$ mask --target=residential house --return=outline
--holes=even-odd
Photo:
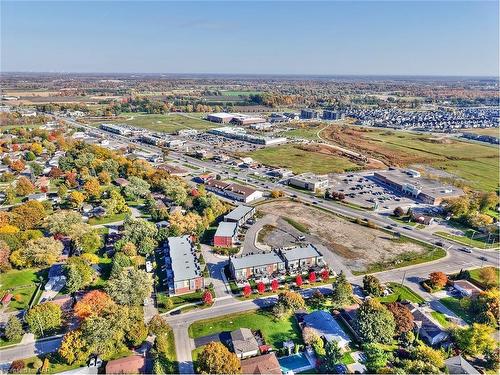
[[[238,224],[235,222],[220,222],[215,233],[213,242],[215,247],[232,247],[235,245],[238,229]]]
[[[242,374],[259,374],[266,375],[264,374],[278,375],[282,374],[281,368],[275,353],[270,353],[263,355],[259,356],[245,359],[241,361],[241,366]]]
[[[460,355],[456,356],[453,356],[444,361],[449,374],[480,374],[480,372],[476,370],[473,366]]]
[[[259,354],[259,347],[258,343],[251,330],[247,328],[240,328],[230,333],[233,350],[236,355],[241,359],[254,356]]]
[[[475,297],[479,295],[482,291],[481,289],[469,281],[467,280],[457,280],[453,282],[453,287],[457,290],[459,291],[462,296],[471,297]]]
[[[285,261],[286,266],[287,270],[292,273],[295,271],[309,270],[311,268],[324,266],[323,256],[317,249],[314,245],[310,244],[305,247],[299,247],[288,250],[280,250],[279,254],[280,254]]]
[[[114,182],[117,186],[124,188],[122,187],[126,187],[130,183],[127,179],[118,177],[119,178],[114,179],[113,183]]]
[[[168,243],[167,254],[167,281],[170,295],[178,295],[192,292],[204,288],[204,280],[198,260],[196,256],[194,247],[188,235],[180,237],[169,237],[167,243]]]
[[[276,252],[269,252],[265,253],[253,254],[240,257],[233,257],[229,259],[229,264],[232,277],[237,280],[246,280],[253,277],[266,277],[285,272],[285,263]]]
[[[142,356],[138,355],[132,355],[127,357],[114,360],[108,361],[106,365],[105,372],[107,374],[142,374],[146,373],[146,358]]]
[[[240,226],[245,223],[248,219],[252,218],[255,214],[255,207],[252,207],[243,205],[239,205],[229,213],[224,216],[224,221],[227,222],[236,222],[238,226]]]
[[[448,333],[442,330],[439,324],[432,319],[427,313],[417,307],[410,304],[410,309],[413,316],[416,329],[420,338],[424,339],[429,345],[435,345],[440,343],[448,338]]]
[[[28,201],[32,201],[34,200],[40,202],[47,200],[47,194],[45,193],[37,193],[29,195],[28,194],[27,199]]]
[[[302,330],[308,327],[313,330],[316,334],[327,342],[336,341],[341,349],[345,349],[351,341],[349,336],[342,328],[333,316],[328,312],[321,310],[316,310],[304,316],[301,326]]]

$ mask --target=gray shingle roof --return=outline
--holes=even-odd
[[[282,252],[283,256],[289,261],[291,261],[308,258],[322,256],[322,255],[313,245],[309,244],[307,247],[299,247],[288,250]]]
[[[283,261],[274,251],[269,253],[265,253],[249,255],[239,258],[231,258],[231,262],[232,262],[235,269],[239,269],[266,265],[270,264],[283,263]]]
[[[223,217],[226,220],[238,221],[242,218],[254,209],[255,208],[243,205],[240,205]]]

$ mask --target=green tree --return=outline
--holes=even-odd
[[[334,308],[338,308],[343,307],[349,305],[353,302],[353,297],[352,286],[347,280],[344,273],[342,271],[334,281],[332,285],[333,286],[332,293],[332,303]]]
[[[52,234],[60,234],[72,237],[74,229],[74,224],[82,224],[83,222],[82,216],[78,212],[71,210],[61,210],[57,211],[46,218],[45,223],[47,230]]]
[[[21,321],[16,316],[12,315],[9,318],[7,323],[5,327],[5,335],[9,341],[20,341],[24,333],[24,329],[23,329]]]
[[[121,195],[118,191],[112,190],[110,194],[110,198],[104,201],[104,207],[106,208],[106,212],[109,216],[121,213],[126,213],[130,212],[130,210],[126,203],[125,199]]]
[[[365,275],[363,278],[363,288],[366,293],[371,296],[375,296],[377,297],[382,295],[383,289],[383,288],[380,282],[375,276],[371,275]]]
[[[62,312],[60,306],[51,302],[41,304],[37,305],[28,310],[25,319],[31,332],[38,336],[44,336],[58,329],[62,323]]]
[[[323,372],[328,373],[335,373],[335,366],[341,362],[342,357],[342,353],[340,347],[336,341],[331,341],[326,343],[324,347],[325,353],[324,357],[322,359],[322,365],[321,367]]]
[[[375,344],[368,344],[364,346],[365,357],[366,355],[365,365],[369,373],[378,373],[378,371],[386,366],[389,359],[389,355],[381,348]]]
[[[86,342],[82,337],[82,333],[80,329],[76,329],[78,330],[70,331],[65,334],[60,347],[58,351],[59,355],[69,364],[78,363],[83,363],[88,357],[90,353]]]
[[[365,343],[390,343],[395,333],[396,325],[392,313],[376,299],[369,299],[364,302],[357,311],[357,315],[355,323],[355,327],[361,339]]]
[[[116,303],[123,305],[141,305],[145,299],[152,293],[152,281],[149,275],[145,271],[134,269],[124,269],[120,274],[115,277],[111,278],[105,288],[107,292],[113,299]]]
[[[66,272],[67,278],[66,287],[69,293],[73,293],[77,291],[81,290],[86,287],[92,283],[96,276],[96,272],[83,258],[79,257],[71,257],[68,261],[66,267]]]
[[[484,324],[474,323],[473,325],[466,328],[455,328],[452,332],[453,337],[459,349],[468,355],[475,356],[482,355],[494,349],[496,345],[494,340],[491,336],[495,330],[493,327]]]
[[[221,342],[211,342],[205,346],[205,347],[198,357],[197,366],[197,371],[202,374],[241,374],[241,369],[240,362],[235,354],[230,352]]]
[[[129,184],[124,188],[124,192],[125,196],[129,199],[133,199],[142,198],[146,196],[150,191],[150,186],[147,182],[140,178],[132,175],[129,179]]]
[[[43,172],[43,166],[38,163],[34,162],[33,162],[29,164],[31,171],[35,176],[40,176]]]

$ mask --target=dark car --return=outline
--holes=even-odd
[[[435,245],[441,247],[445,246],[444,245],[444,243],[440,241],[435,242]]]

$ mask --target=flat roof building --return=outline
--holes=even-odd
[[[239,225],[240,225],[244,224],[247,220],[254,216],[255,212],[255,207],[252,207],[243,205],[239,205],[229,213],[224,216],[224,221],[229,222],[235,222]]]
[[[396,169],[391,169],[386,171],[375,172],[373,177],[377,181],[389,186],[394,189],[411,196],[425,203],[433,205],[439,205],[442,201],[446,199],[459,197],[465,195],[462,189],[449,185],[444,185],[438,181],[421,177],[419,172],[414,170]]]
[[[268,277],[280,273],[285,272],[285,263],[277,253],[273,252],[269,252],[265,253],[253,254],[240,257],[232,257],[229,262],[231,273],[234,279],[239,280],[246,280],[250,278],[262,276],[263,277]]]
[[[285,261],[286,268],[291,272],[302,270],[308,270],[314,267],[320,267],[324,266],[323,256],[317,249],[314,245],[310,244],[305,247],[298,247],[288,250],[281,250],[279,253]]]
[[[206,118],[209,121],[219,123],[229,123],[234,117],[234,115],[233,114],[225,113],[211,113],[213,114],[208,114]]]
[[[312,109],[309,109],[305,108],[307,109],[302,109],[300,113],[300,118],[303,119],[316,119],[319,117],[319,113],[316,111]]]
[[[214,246],[219,247],[233,247],[235,244],[237,234],[238,226],[238,222],[228,222],[222,221],[224,222],[220,222],[214,235]]]
[[[288,181],[289,185],[312,191],[319,189],[323,189],[327,187],[329,183],[328,178],[324,175],[316,175],[310,172],[305,173],[290,177]]]
[[[167,280],[170,294],[178,295],[195,291],[204,287],[204,280],[202,275],[200,266],[196,257],[192,242],[188,235],[179,237],[169,237],[167,243],[168,243],[167,256]]]

